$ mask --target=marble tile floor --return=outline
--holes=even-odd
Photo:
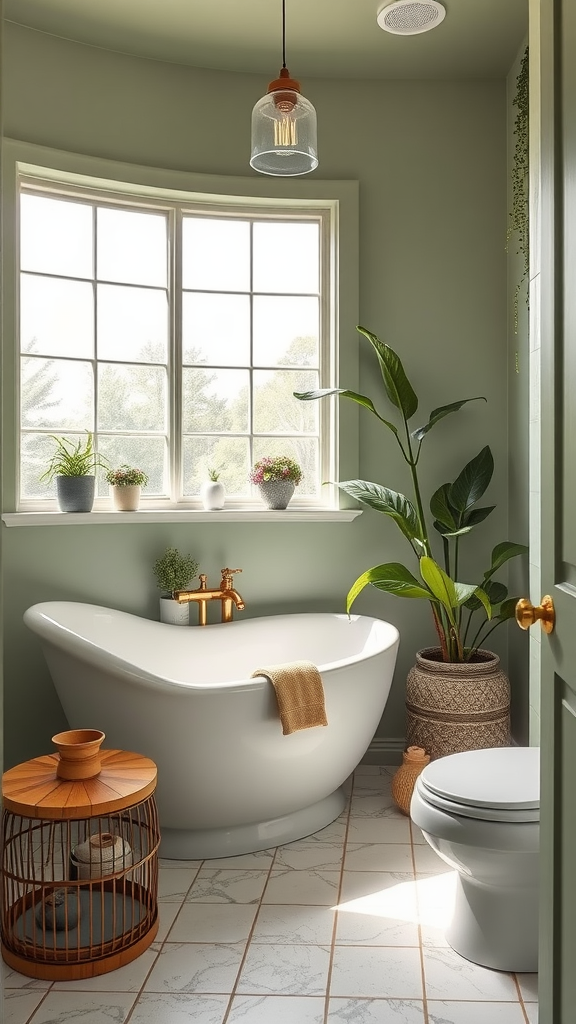
[[[443,928],[450,911],[454,878],[392,801],[389,784],[395,768],[360,765],[348,783],[349,803],[341,817],[317,834],[277,849],[226,859],[194,862],[160,861],[160,929],[155,943],[130,965],[88,981],[48,982],[29,979],[4,967],[4,1024],[265,1024],[537,1024],[537,975],[515,975],[483,969],[458,956],[444,941]]]

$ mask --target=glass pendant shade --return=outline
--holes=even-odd
[[[284,66],[280,73],[280,78],[270,83],[267,94],[256,103],[252,113],[252,136],[250,166],[261,173],[276,176],[294,176],[306,174],[318,166],[317,147],[317,123],[315,107],[299,92],[299,83],[289,77],[289,73]]]

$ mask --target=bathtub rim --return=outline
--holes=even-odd
[[[240,692],[268,688],[268,680],[263,676],[206,683],[190,682],[150,672],[112,653],[57,619],[55,609],[72,606],[94,612],[104,612],[120,620],[124,618],[145,622],[155,629],[171,630],[187,628],[162,623],[133,613],[86,602],[64,601],[38,602],[25,610],[23,620],[28,629],[38,637],[41,642],[105,671],[112,671],[121,678],[164,693],[182,696],[187,693],[206,694],[217,692]],[[253,622],[286,619],[325,617],[384,624],[390,630],[390,641],[368,655],[359,654],[336,661],[317,665],[321,673],[335,672],[359,663],[369,662],[398,648],[400,637],[398,629],[386,620],[372,616],[319,611],[287,613],[235,620],[231,623],[217,623],[202,627],[203,632],[239,628]]]

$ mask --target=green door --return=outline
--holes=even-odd
[[[530,57],[532,95],[531,102],[532,253],[531,294],[532,349],[540,349],[540,384],[534,372],[532,386],[540,393],[540,429],[533,416],[531,444],[541,443],[540,480],[531,480],[531,513],[541,517],[540,574],[536,566],[531,581],[532,599],[535,604],[543,594],[552,596],[556,613],[555,630],[549,635],[541,632],[541,739],[542,773],[541,806],[540,1020],[544,1024],[573,1024],[576,1020],[576,0],[531,0]]]

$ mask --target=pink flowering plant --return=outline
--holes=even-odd
[[[279,456],[275,457],[264,457],[255,463],[250,474],[250,481],[256,485],[271,481],[290,481],[297,485],[299,484],[302,478],[302,470],[296,461],[287,456]]]
[[[106,480],[110,485],[122,487],[129,486],[145,486],[148,482],[148,477],[144,470],[124,464],[116,469],[111,469],[106,472]]]

